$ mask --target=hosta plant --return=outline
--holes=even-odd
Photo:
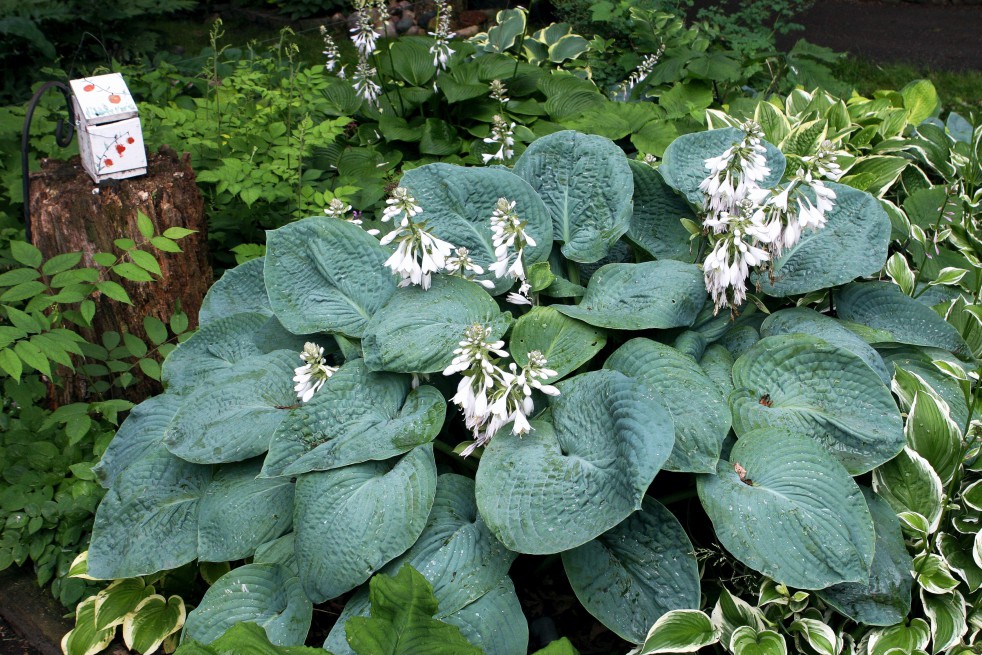
[[[380,218],[387,232],[377,239],[344,214],[309,218],[269,232],[267,255],[230,271],[211,289],[200,314],[201,329],[171,354],[162,369],[167,391],[136,406],[95,471],[108,490],[95,521],[87,572],[100,579],[144,575],[191,561],[249,561],[220,578],[186,619],[184,637],[207,645],[239,620],[261,624],[273,645],[299,645],[306,639],[314,605],[354,591],[324,646],[336,655],[353,652],[344,626],[370,612],[369,577],[411,564],[430,582],[439,605],[433,618],[457,626],[469,642],[491,655],[525,653],[530,635],[508,570],[517,557],[557,554],[580,604],[627,643],[642,644],[660,616],[700,606],[699,564],[693,546],[719,542],[742,566],[795,589],[873,596],[873,602],[909,606],[909,571],[876,555],[905,547],[895,517],[883,508],[866,475],[905,451],[904,422],[890,389],[895,363],[872,346],[890,345],[912,359],[955,362],[970,355],[956,327],[888,282],[866,281],[885,266],[891,221],[873,195],[839,184],[832,144],[790,163],[749,124],[679,137],[658,169],[632,160],[605,138],[565,130],[532,142],[511,168],[430,164],[405,173]],[[692,496],[688,531],[662,502]]]

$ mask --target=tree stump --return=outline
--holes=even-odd
[[[197,232],[178,242],[183,253],[153,252],[160,263],[163,279],[141,283],[123,280],[110,273],[108,277],[124,286],[133,304],[127,305],[103,296],[96,298],[96,311],[91,330],[85,330],[85,337],[96,344],[105,331],[130,332],[147,342],[143,322],[144,316],[153,316],[166,323],[178,305],[188,315],[190,327],[195,327],[202,299],[214,278],[207,257],[207,233],[202,200],[188,156],[181,158],[171,149],[165,147],[148,157],[148,173],[143,176],[94,184],[84,171],[78,156],[68,161],[42,160],[40,172],[31,174],[30,203],[32,241],[47,258],[66,252],[84,252],[83,265],[96,267],[91,255],[98,252],[121,253],[112,243],[118,238],[128,238],[140,243],[144,240],[137,227],[138,210],[151,219],[157,235],[170,227],[183,227]],[[138,382],[123,390],[110,393],[137,402],[161,391],[161,384],[137,374]],[[68,376],[59,402],[77,402],[93,399],[82,376]]]

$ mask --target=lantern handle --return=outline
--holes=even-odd
[[[55,136],[56,144],[62,148],[68,147],[71,143],[74,136],[75,119],[70,90],[66,84],[60,81],[50,81],[43,84],[34,94],[27,108],[22,134],[21,153],[25,237],[27,242],[31,244],[31,232],[29,190],[30,183],[29,172],[29,133],[34,111],[43,94],[50,89],[55,88],[61,91],[65,98],[68,115],[68,125],[66,133],[64,118],[58,118],[56,125]]]

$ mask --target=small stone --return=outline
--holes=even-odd
[[[410,28],[414,27],[414,22],[410,19],[406,18],[402,18],[395,23],[395,29],[398,34],[406,34]]]
[[[384,23],[384,37],[388,38],[392,38],[396,37],[399,33],[395,24],[389,20]]]
[[[414,25],[407,30],[406,35],[410,36],[425,35],[425,31],[419,27]]]

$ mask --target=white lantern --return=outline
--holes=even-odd
[[[122,179],[145,174],[147,164],[143,138],[137,107],[121,75],[114,73],[74,80],[70,82],[72,90],[81,159],[85,170],[96,183],[109,179]]]

